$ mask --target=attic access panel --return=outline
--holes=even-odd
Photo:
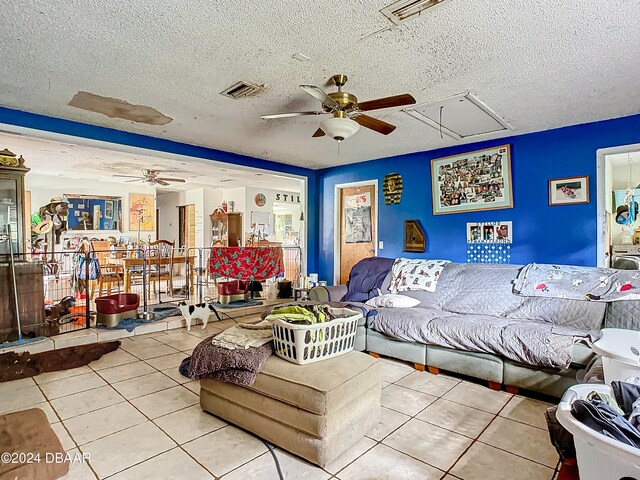
[[[427,10],[447,1],[449,0],[399,0],[381,9],[380,12],[394,24],[399,25],[409,20],[421,15],[421,13]]]
[[[479,100],[470,93],[466,93],[450,97],[431,103],[412,106],[403,110],[403,111],[426,124],[448,136],[457,140],[478,135],[511,130],[511,127]]]

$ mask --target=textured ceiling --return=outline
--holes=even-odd
[[[232,188],[249,186],[260,187],[293,192],[299,192],[301,187],[300,180],[249,168],[232,166],[219,162],[186,158],[176,159],[169,159],[109,150],[0,132],[0,149],[7,148],[17,155],[22,155],[25,159],[25,164],[30,170],[29,175],[63,176],[67,178],[82,180],[107,181],[113,183],[125,183],[131,179],[115,177],[111,175],[142,175],[142,169],[162,170],[161,177],[174,177],[186,179],[186,183],[173,183],[169,186],[156,185],[160,192],[186,190],[203,187],[216,188]],[[39,178],[47,185],[51,185],[51,179]]]
[[[364,129],[341,145],[338,156],[335,142],[325,138],[311,139],[321,117],[262,121],[259,114],[318,108],[317,102],[296,86],[302,83],[322,85],[331,74],[345,73],[351,77],[346,89],[362,100],[408,92],[421,104],[470,90],[511,125],[515,134],[639,113],[640,105],[640,3],[636,0],[585,0],[577,1],[537,0],[451,0],[390,31],[362,38],[390,25],[379,11],[388,0],[337,1],[237,0],[138,0],[130,2],[98,0],[0,0],[0,55],[4,69],[0,79],[0,104],[13,108],[187,142],[313,168],[318,168],[457,144],[400,111],[380,111],[376,116],[399,127],[388,138]],[[143,125],[69,107],[68,102],[81,90],[157,109],[175,120],[164,126]],[[258,97],[239,100],[226,99],[218,93],[239,80],[267,85]],[[296,51],[311,58],[305,63],[291,58]]]

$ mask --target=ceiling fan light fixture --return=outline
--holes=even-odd
[[[339,118],[333,117],[320,122],[320,129],[325,132],[325,134],[337,141],[340,142],[352,136],[359,131],[360,125],[356,122],[348,118]]]

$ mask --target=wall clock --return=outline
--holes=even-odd
[[[266,198],[264,194],[260,193],[255,196],[255,202],[258,207],[264,207],[264,206],[266,203]]]

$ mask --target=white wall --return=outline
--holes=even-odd
[[[94,180],[80,180],[68,177],[32,174],[28,173],[25,178],[25,189],[31,192],[31,213],[37,212],[41,206],[48,204],[53,197],[61,197],[66,194],[118,196],[122,198],[122,214],[123,232],[119,234],[113,234],[117,237],[122,236],[137,237],[137,225],[129,226],[129,193],[135,193],[156,194],[156,188],[139,183],[117,183]],[[155,232],[141,232],[142,238],[146,240],[151,234],[151,240],[155,240]],[[69,231],[67,235],[81,232]],[[113,231],[103,231],[104,234]]]
[[[633,161],[631,167],[631,177],[629,174],[629,169],[628,162],[621,166],[618,162],[615,167],[611,167],[612,187],[614,190],[627,188],[629,184],[629,178],[631,178],[631,188],[635,188],[640,182],[640,162],[636,161]],[[605,176],[607,173],[606,165],[611,162],[605,162]]]
[[[209,246],[211,241],[211,225],[209,215],[221,204],[223,197],[221,189],[201,188],[197,188],[191,190],[176,192],[159,193],[157,203],[160,210],[160,237],[172,241],[175,237],[176,243],[179,238],[179,219],[178,206],[193,204],[195,208],[195,247]]]
[[[178,206],[184,205],[185,201],[185,192],[163,192],[159,189],[156,199],[156,207],[159,211],[159,238],[170,241],[175,241],[177,246],[179,237],[179,219]]]
[[[303,205],[297,202],[298,198],[303,203],[303,199],[300,194],[291,192],[261,188],[247,187],[245,192],[246,196],[246,213],[244,217],[245,235],[252,232],[251,225],[251,211],[260,211],[271,213],[272,229],[274,228],[273,207],[274,202],[283,203],[293,206]],[[255,202],[255,196],[261,193],[266,196],[266,204],[262,207],[258,207]],[[299,212],[298,217],[293,221],[295,229],[296,221],[299,221]]]

